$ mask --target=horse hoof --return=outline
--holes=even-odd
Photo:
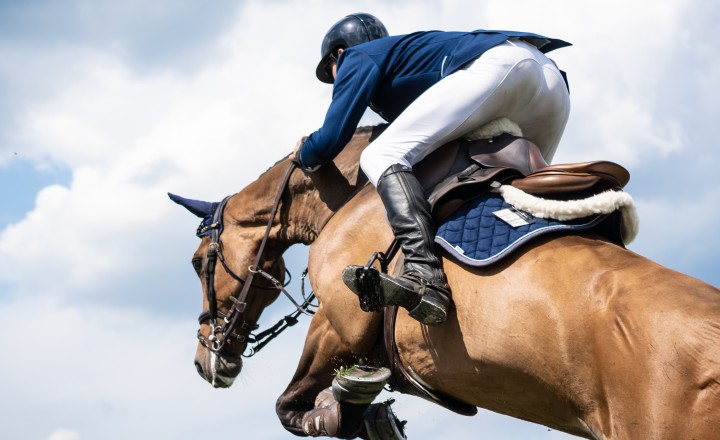
[[[389,379],[391,375],[390,369],[384,367],[358,366],[354,366],[336,375],[332,383],[332,392],[335,399],[340,402],[345,402],[355,404],[368,404],[372,402],[382,390]]]
[[[327,408],[333,405],[337,402],[333,395],[332,388],[327,388],[320,392],[316,398],[314,403],[316,408]]]
[[[326,436],[333,437],[339,432],[341,413],[339,401],[322,408],[316,408],[306,413],[303,417],[301,424],[303,432],[307,435],[315,437],[320,436]]]

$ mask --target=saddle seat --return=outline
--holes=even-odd
[[[607,190],[618,190],[624,188],[629,181],[630,176],[628,171],[623,167],[613,162],[607,161],[592,161],[588,162],[550,165],[534,172],[525,177],[514,180],[511,185],[528,193],[549,198],[564,198],[588,192],[595,194]]]

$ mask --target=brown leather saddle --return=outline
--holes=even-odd
[[[621,190],[629,181],[629,172],[623,167],[610,161],[599,161],[553,165],[547,164],[536,145],[525,138],[505,134],[492,139],[472,141],[456,140],[433,152],[413,169],[425,189],[436,221],[444,220],[466,201],[479,197],[491,190],[493,182],[511,185],[535,196],[558,200],[582,199],[609,190]],[[384,341],[392,375],[389,385],[394,390],[424,398],[462,415],[473,415],[478,412],[475,406],[427,388],[414,376],[410,373],[400,359],[395,342],[394,331],[397,307],[387,307],[384,316]],[[388,263],[397,249],[392,246],[386,253]]]
[[[535,196],[557,200],[582,199],[609,190],[621,190],[629,182],[630,174],[625,168],[613,162],[603,161],[549,165],[542,156],[538,147],[527,139],[506,134],[494,138],[472,141],[456,140],[435,151],[413,169],[425,188],[436,221],[442,220],[453,212],[463,203],[488,191],[492,182],[509,184]]]

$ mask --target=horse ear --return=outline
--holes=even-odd
[[[169,198],[176,203],[184,207],[189,211],[198,217],[203,218],[210,216],[213,214],[216,204],[209,202],[195,200],[189,199],[170,193],[168,193]]]

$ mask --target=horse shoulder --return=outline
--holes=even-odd
[[[324,308],[328,320],[344,342],[350,345],[355,353],[365,354],[372,350],[378,341],[381,329],[381,317],[379,313],[365,313],[360,309],[358,299],[341,281],[342,270],[349,264],[365,264],[372,253],[388,246],[392,240],[392,233],[384,223],[383,208],[373,188],[368,186],[352,199],[331,218],[310,248],[309,257],[309,271],[314,290]]]

